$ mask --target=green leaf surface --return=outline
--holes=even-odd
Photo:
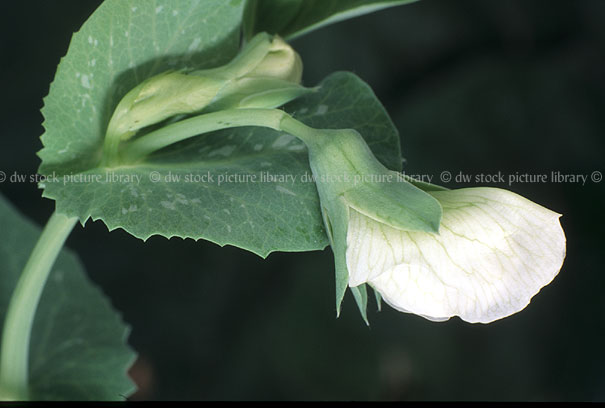
[[[274,34],[278,34],[287,39],[291,39],[329,24],[366,14],[389,7],[410,3],[418,0],[250,0],[246,12],[246,23],[245,32],[249,35],[264,31]]]
[[[55,199],[60,212],[85,219],[102,219],[110,229],[122,228],[137,237],[145,239],[154,234],[209,240],[222,245],[231,244],[265,256],[274,251],[302,251],[323,249],[328,243],[323,227],[317,191],[311,175],[305,145],[291,135],[263,128],[242,127],[215,132],[182,142],[157,153],[142,163],[113,169],[93,168],[73,176],[60,176],[45,183],[45,196]],[[355,128],[364,136],[370,147],[385,166],[400,171],[401,159],[398,135],[388,116],[369,87],[351,73],[337,73],[324,80],[317,91],[287,105],[285,109],[306,124],[319,128]]]
[[[243,5],[243,0],[106,0],[92,15],[72,38],[67,55],[62,59],[42,110],[45,132],[42,138],[44,149],[39,152],[42,162],[40,172],[44,174],[54,171],[80,171],[96,166],[100,158],[102,142],[108,121],[118,101],[132,88],[147,78],[170,69],[191,68],[203,69],[223,65],[237,53]]]
[[[63,250],[51,272],[40,301],[34,322],[32,333],[30,353],[30,393],[33,400],[119,400],[133,392],[134,385],[125,373],[136,356],[126,343],[128,329],[102,293],[87,277],[77,257],[68,250]],[[23,268],[41,232],[40,228],[20,214],[0,194],[0,229],[3,233],[0,242],[0,316],[4,319],[12,292]]]
[[[133,1],[109,0],[104,3],[74,36],[66,57],[62,60],[43,109],[45,119],[40,173],[51,177],[43,184],[44,196],[56,200],[58,212],[79,217],[81,221],[102,219],[110,229],[122,228],[143,240],[154,234],[197,239],[207,239],[222,245],[231,244],[265,256],[272,251],[298,251],[322,249],[327,243],[321,220],[317,194],[310,176],[305,147],[293,137],[266,129],[242,128],[208,134],[195,140],[183,142],[157,154],[144,163],[110,169],[98,167],[106,124],[113,109],[123,95],[142,80],[170,68],[215,66],[227,62],[236,52],[243,3],[239,1]],[[390,168],[400,170],[399,138],[389,118],[369,87],[351,74],[339,74],[326,79],[318,92],[306,96],[286,108],[310,126],[330,128],[352,127],[361,132],[380,159]]]

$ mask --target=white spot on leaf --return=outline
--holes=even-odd
[[[202,39],[198,37],[193,40],[193,41],[190,45],[188,49],[189,51],[193,51],[197,49],[201,43]]]
[[[176,210],[176,207],[174,202],[162,201],[159,203],[165,208],[171,210]]]
[[[228,146],[223,146],[222,148],[214,150],[208,154],[208,157],[221,156],[226,157],[232,154],[233,152],[236,148],[236,146],[230,145]]]
[[[272,147],[276,148],[280,148],[284,147],[290,143],[291,141],[295,139],[295,137],[291,135],[287,134],[282,134],[273,142]]]
[[[289,146],[287,150],[292,151],[301,151],[305,149],[305,146],[302,144],[294,144],[296,145]]]
[[[276,186],[276,190],[282,193],[290,195],[295,196],[297,195],[293,192],[281,186]]]
[[[81,85],[85,88],[90,89],[92,88],[88,75],[82,75],[81,80]]]
[[[181,203],[179,204],[187,205],[189,204],[189,200],[187,200],[186,196],[183,196],[185,195],[178,193],[180,194],[176,194],[176,202]]]
[[[316,113],[320,115],[321,115],[325,114],[328,110],[328,106],[323,104],[322,104],[318,106]]]

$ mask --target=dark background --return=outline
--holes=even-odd
[[[456,318],[444,323],[433,323],[416,316],[399,313],[385,306],[379,314],[371,304],[370,329],[362,322],[351,297],[347,296],[341,318],[335,320],[332,251],[272,255],[266,260],[232,247],[220,248],[212,243],[152,238],[145,244],[122,231],[109,232],[100,221],[76,228],[67,245],[79,253],[91,278],[99,284],[132,327],[130,343],[141,355],[132,373],[142,389],[132,399],[350,399],[577,400],[605,400],[605,296],[603,218],[605,182],[553,183],[490,184],[513,190],[560,213],[568,241],[566,261],[558,277],[521,313],[489,325],[470,325]],[[443,171],[471,174],[561,173],[590,175],[594,171],[603,171],[605,116],[605,0],[425,0],[412,5],[391,9],[324,28],[292,42],[305,60],[305,83],[312,86],[334,70],[352,70],[372,86],[401,132],[407,172],[438,175]],[[0,170],[32,174],[37,170],[42,118],[39,111],[60,58],[65,54],[71,36],[98,5],[99,1],[0,2],[0,133]],[[33,184],[2,183],[0,190],[28,216],[43,225],[55,207]],[[451,182],[448,187],[477,185]]]

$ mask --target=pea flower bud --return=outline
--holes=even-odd
[[[212,69],[192,71],[167,71],[146,80],[126,94],[116,108],[107,129],[107,143],[115,148],[116,144],[131,137],[139,130],[145,127],[175,116],[222,109],[245,108],[275,108],[309,91],[300,85],[302,73],[302,63],[298,54],[284,41],[279,37],[261,33],[252,39],[232,61],[224,66]]]

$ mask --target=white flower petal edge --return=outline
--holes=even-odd
[[[346,257],[349,274],[349,286],[353,287],[367,282],[380,293],[385,301],[397,310],[418,314],[431,320],[443,321],[455,315],[471,323],[488,323],[515,313],[525,308],[535,294],[558,274],[565,256],[566,239],[559,221],[560,215],[507,190],[480,187],[455,190],[430,192],[443,206],[443,215],[439,234],[401,231],[376,221],[351,209],[348,228]]]

